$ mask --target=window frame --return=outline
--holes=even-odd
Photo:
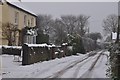
[[[26,28],[27,24],[27,15],[24,15],[24,25]]]
[[[15,20],[14,20],[16,25],[20,24],[19,23],[19,12],[15,11]]]

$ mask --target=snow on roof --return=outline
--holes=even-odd
[[[24,5],[22,4],[23,3],[18,1],[20,0],[6,0],[8,3],[21,9],[35,16],[37,16],[37,15]]]

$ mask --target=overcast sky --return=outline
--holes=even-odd
[[[102,22],[104,18],[107,18],[105,17],[111,14],[118,14],[118,3],[116,2],[23,2],[24,4],[37,14],[49,14],[53,16],[55,18],[60,17],[62,15],[70,15],[68,14],[77,15],[75,16],[82,14],[86,15],[87,16],[91,16],[89,20],[90,33],[91,32],[101,32],[101,33],[103,32],[102,29],[103,31],[102,26]]]

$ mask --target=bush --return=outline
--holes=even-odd
[[[2,54],[15,55],[16,55],[20,56],[21,54],[21,47],[11,46],[2,46]]]
[[[113,80],[117,80],[120,79],[120,63],[119,65],[120,61],[120,46],[119,48],[120,45],[118,44],[112,44],[109,50],[110,52],[110,69],[109,73],[108,73]]]
[[[76,55],[76,53],[80,53],[85,54],[85,51],[84,46],[82,40],[82,38],[80,37],[76,37],[73,41],[73,55]]]
[[[47,34],[39,33],[37,36],[37,38],[36,43],[39,44],[47,43],[48,45],[49,41],[49,36]]]

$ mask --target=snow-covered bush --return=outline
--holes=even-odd
[[[112,44],[110,47],[109,52],[110,50],[110,66],[108,70],[109,74],[107,75],[114,80],[116,79],[120,79],[120,44]]]
[[[80,53],[85,54],[85,51],[82,37],[81,36],[76,34],[77,35],[68,35],[68,45],[72,46],[72,54],[75,55],[77,54],[75,53]]]
[[[44,35],[42,30],[38,30],[37,32],[38,34],[36,38],[36,43],[38,44],[49,43],[49,35],[45,34]]]
[[[2,46],[2,54],[15,55],[21,56],[19,55],[21,55],[21,51],[22,47],[20,46]]]
[[[86,51],[90,51],[95,49],[95,44],[94,40],[93,40],[89,38],[83,37],[83,41],[84,47]]]

